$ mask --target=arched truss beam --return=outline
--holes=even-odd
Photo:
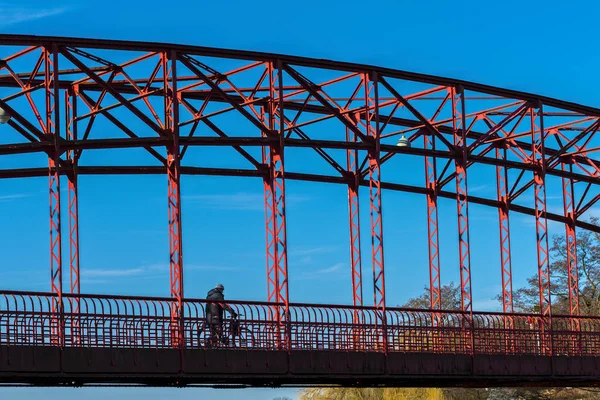
[[[124,139],[123,138],[74,140],[61,144],[60,151],[65,152],[71,149],[88,150],[96,150],[116,148],[158,147],[170,144],[170,139],[162,137]],[[278,142],[277,138],[259,137],[181,137],[178,142],[183,146],[217,146],[224,147],[247,146],[267,146],[271,143]],[[285,147],[296,147],[325,149],[368,150],[371,146],[365,143],[324,140],[285,138]],[[417,148],[399,148],[395,146],[380,144],[381,150],[389,155],[402,154],[418,155],[443,159],[454,159],[457,155],[449,151]],[[0,146],[0,155],[35,153],[48,151],[53,147],[51,142],[30,142],[26,143],[4,144]],[[507,167],[521,170],[534,171],[535,167],[530,164],[498,158],[475,155],[469,155],[469,161],[476,163]],[[561,168],[549,169],[545,173],[558,177],[572,178],[576,181],[597,184],[599,179],[592,176],[566,171]],[[363,177],[368,174],[362,173]]]
[[[487,94],[530,101],[540,101],[545,105],[583,114],[588,115],[600,116],[600,109],[575,103],[530,93],[507,89],[461,80],[374,66],[370,65],[294,56],[270,53],[174,44],[149,42],[57,37],[27,35],[0,34],[0,45],[13,46],[39,46],[51,44],[71,48],[79,48],[130,51],[143,51],[159,53],[169,51],[174,51],[191,55],[254,61],[271,62],[278,60],[285,64],[310,67],[315,67],[332,70],[351,72],[375,71],[380,75],[395,78],[444,86],[461,86],[465,89]]]
[[[86,150],[101,149],[145,147],[149,148],[163,146],[170,143],[170,139],[162,137],[153,137],[149,138],[121,139],[93,139],[68,141],[61,144],[60,151],[65,152],[72,149]],[[259,137],[181,137],[178,142],[183,146],[223,146],[227,147],[246,146],[267,146],[272,142],[280,140],[275,138]],[[285,147],[296,147],[326,149],[348,149],[366,150],[370,148],[368,144],[357,142],[345,142],[325,140],[310,140],[290,138],[284,138]],[[457,155],[449,151],[417,148],[399,148],[395,146],[381,144],[380,149],[389,155],[393,155],[401,153],[441,159],[454,159]],[[19,154],[42,152],[48,152],[54,146],[49,142],[34,142],[32,143],[24,143],[0,145],[0,155]],[[482,164],[512,168],[519,170],[534,171],[535,167],[530,164],[498,158],[475,155],[469,155],[469,161]],[[548,169],[545,174],[565,178],[570,178],[575,181],[591,184],[598,184],[598,178],[565,170],[561,167],[556,169]],[[28,169],[19,169],[17,170],[0,170],[0,178],[7,177],[23,176],[21,171]],[[255,172],[259,172],[263,166],[257,163]],[[342,175],[330,178],[345,179]],[[122,170],[127,171],[128,166]]]
[[[155,166],[79,166],[77,175],[110,175],[129,174],[133,175],[164,174],[164,168]],[[268,169],[259,170],[189,167],[181,166],[181,175],[228,176],[264,178],[268,176]],[[323,175],[287,172],[286,179],[293,180],[343,184],[348,185],[348,180],[342,177],[336,177]],[[48,170],[44,168],[25,168],[21,169],[6,169],[0,170],[0,179],[38,177],[47,176]],[[428,188],[385,182],[381,182],[381,188],[385,189],[425,195],[429,192]],[[497,208],[502,205],[499,201],[470,195],[468,202]],[[508,210],[527,215],[535,216],[534,209],[511,203]],[[573,224],[580,228],[594,232],[600,233],[600,227],[583,221],[578,220]],[[547,212],[547,219],[565,224],[569,222],[568,218],[563,215]],[[447,191],[438,191],[438,197],[456,200],[456,193]],[[364,179],[359,181],[360,186],[369,187],[369,180]]]
[[[546,174],[562,177],[571,176],[581,182],[597,184],[597,178],[581,174],[564,172],[561,166],[564,157],[581,165],[588,166],[600,172],[600,162],[567,150],[568,146],[564,149],[545,148],[545,153],[548,159]],[[124,129],[132,139],[112,139],[82,140],[60,147],[65,151],[71,146],[78,146],[79,150],[90,149],[142,147],[148,148],[168,144],[168,140],[163,137],[141,138]],[[183,137],[179,140],[182,145],[248,146],[266,145],[270,139],[275,143],[275,138],[237,137],[228,137],[207,119],[203,121],[208,124],[218,133],[220,137]],[[311,147],[317,149],[350,149],[367,150],[373,147],[365,141],[355,143],[310,139],[300,131],[302,139],[286,138],[286,146],[303,147]],[[439,158],[456,158],[454,154],[441,150],[434,151],[418,148],[399,150],[394,146],[382,144],[380,149],[386,154],[381,157],[382,166],[398,153],[403,153],[426,156],[435,156]],[[0,145],[0,155],[42,151],[49,152],[53,147],[52,142],[32,139],[30,143]],[[478,154],[468,154],[467,168],[472,163],[479,163],[503,166],[533,171],[535,168],[530,164],[507,160],[499,160],[493,157],[485,157],[488,152]],[[284,102],[284,109],[317,114],[331,114],[324,106],[304,105],[292,102]],[[387,120],[389,125],[401,126],[415,129],[422,125],[419,121],[382,115],[381,120]],[[533,150],[531,143],[513,140],[517,148],[529,152]],[[467,134],[467,139],[480,141],[487,135],[471,130]],[[183,94],[183,99],[207,100],[208,94],[197,95]],[[435,128],[442,134],[453,135],[452,127],[442,125]],[[437,185],[444,187],[455,175],[451,174]],[[224,101],[216,95],[212,95],[210,101]],[[366,119],[366,114],[362,112],[355,114],[362,119]],[[10,106],[5,107],[4,102],[0,99],[0,107],[10,110]],[[86,90],[99,90],[97,86],[86,87]],[[368,168],[362,171],[363,178],[368,174]],[[233,100],[243,102],[239,97],[232,96]],[[161,156],[154,152],[153,155],[160,160]],[[598,128],[595,123],[590,126]],[[333,166],[340,171],[341,167]],[[0,87],[3,84],[0,77]],[[588,132],[582,132],[581,137]],[[126,128],[121,124],[121,129]]]
[[[596,179],[600,171],[600,162],[586,156],[587,152],[595,150],[577,146],[577,142],[600,128],[600,110],[593,108],[540,96],[457,80],[369,66],[270,54],[163,44],[62,38],[55,38],[14,35],[0,35],[0,44],[35,46],[10,57],[15,58],[42,45],[55,45],[64,57],[72,62],[79,69],[58,71],[60,89],[71,89],[75,82],[66,79],[70,74],[85,73],[86,78],[75,81],[82,99],[94,110],[80,118],[93,117],[101,113],[132,138],[126,147],[144,146],[151,152],[150,146],[143,145],[148,138],[140,139],[108,112],[107,108],[86,98],[85,91],[101,91],[103,97],[107,92],[121,102],[111,108],[123,106],[129,109],[151,128],[164,138],[163,125],[155,123],[123,98],[123,94],[137,94],[150,107],[147,96],[164,96],[164,87],[154,87],[156,73],[148,80],[135,80],[122,73],[124,66],[155,56],[160,52],[185,53],[181,59],[198,77],[181,77],[176,79],[202,79],[201,85],[210,86],[210,90],[183,90],[177,94],[185,106],[190,107],[186,100],[192,99],[228,103],[260,128],[260,124],[248,109],[265,105],[266,98],[255,98],[256,90],[249,96],[232,85],[228,91],[220,87],[218,81],[229,77],[196,61],[189,55],[197,55],[235,59],[252,59],[256,62],[235,71],[250,69],[273,60],[279,62],[297,85],[298,91],[310,94],[320,105],[283,100],[282,109],[306,113],[323,114],[340,120],[361,139],[362,149],[372,150],[371,141],[354,126],[354,120],[334,107],[322,90],[321,84],[315,84],[297,72],[293,67],[304,66],[353,72],[371,71],[381,76],[381,82],[392,94],[398,106],[405,106],[413,115],[415,120],[380,114],[379,118],[387,125],[401,126],[418,130],[411,136],[412,141],[422,134],[421,128],[432,132],[451,150],[455,146],[441,134],[456,135],[452,127],[447,125],[450,121],[439,121],[433,125],[410,104],[409,99],[460,86],[464,89],[519,100],[512,105],[520,106],[515,112],[502,111],[505,106],[474,112],[476,120],[483,116],[490,128],[488,133],[479,133],[467,128],[466,138],[475,141],[468,145],[466,169],[473,163],[489,161],[479,158],[492,150],[494,140],[498,143],[509,142],[519,151],[533,152],[535,147],[518,139],[526,135],[508,135],[503,130],[505,123],[518,116],[528,102],[541,103],[567,110],[553,114],[584,116],[590,124],[587,128],[577,127],[577,121],[554,126],[554,135],[561,149],[555,151],[545,143],[546,173],[565,177],[560,167],[565,158],[594,170],[585,172]],[[118,66],[76,48],[76,47],[145,51],[151,52]],[[45,82],[38,70],[19,74],[9,69],[10,74],[0,76],[0,86],[21,86],[25,94]],[[428,90],[425,94],[402,96],[383,78],[388,77],[448,86]],[[23,127],[11,121],[11,125],[44,151],[50,152],[53,146],[42,133],[15,112],[14,117]],[[324,153],[317,142],[310,140],[296,125],[286,128],[295,132],[341,173],[343,169]],[[378,110],[366,106],[352,111],[354,117],[367,122]],[[562,146],[560,129],[584,129],[573,139]],[[74,54],[102,63],[104,67],[86,67]],[[495,126],[490,125],[490,115],[507,115],[504,121]],[[35,151],[30,148],[16,144],[6,152]],[[397,153],[389,149],[380,159],[381,166]],[[201,119],[223,138],[227,136],[207,119]],[[439,188],[446,186],[457,174],[453,173],[438,183]],[[510,200],[534,185],[530,180]],[[512,163],[513,167],[532,170],[531,165]],[[12,109],[4,100],[0,100],[0,105],[12,114]],[[192,63],[211,72],[210,76],[203,74]],[[125,76],[120,80],[112,80],[118,72]],[[361,174],[364,178],[370,169],[362,169]],[[154,156],[165,163],[160,155],[153,151]],[[226,139],[218,144],[231,145]],[[471,152],[476,149],[481,150],[476,156]],[[99,77],[110,73],[108,80]],[[141,88],[140,83],[146,83],[146,88]],[[59,158],[59,163],[64,167],[64,161]],[[286,125],[293,125],[287,118]],[[238,142],[243,146],[251,143]],[[502,130],[504,137],[497,135]],[[82,154],[80,149],[77,158]]]

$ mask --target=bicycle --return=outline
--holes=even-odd
[[[243,325],[239,318],[242,314],[237,314],[229,319],[223,321],[223,328],[220,337],[218,337],[216,343],[211,343],[211,330],[209,325],[204,321],[201,322],[198,331],[197,342],[201,347],[210,348],[230,347],[235,348],[255,348],[256,346],[254,335],[252,331],[248,327]]]

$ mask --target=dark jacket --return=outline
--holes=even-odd
[[[224,302],[224,297],[223,293],[215,288],[213,288],[208,292],[206,300],[207,300],[206,309],[206,318],[208,323],[217,323],[223,320],[223,307],[221,304],[209,303],[212,302]],[[230,307],[224,306],[228,309]]]

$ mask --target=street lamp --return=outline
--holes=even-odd
[[[4,124],[8,122],[10,120],[10,116],[4,109],[0,107],[0,124]]]
[[[411,146],[411,144],[409,140],[404,137],[404,135],[402,135],[400,139],[398,141],[396,145],[399,147],[406,147],[410,148]]]

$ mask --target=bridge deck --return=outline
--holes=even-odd
[[[418,353],[338,352],[320,351],[272,351],[217,349],[193,349],[180,352],[176,349],[68,348],[28,346],[1,346],[0,351],[0,382],[12,384],[22,383],[44,385],[121,384],[133,384],[167,386],[190,385],[298,386],[307,385],[408,386],[454,386],[477,387],[504,386],[598,386],[600,382],[600,357],[512,355],[481,355]]]
[[[173,318],[170,314],[172,299],[104,296],[64,296],[61,305],[51,293],[0,292],[0,382],[7,384],[25,383],[50,385],[67,384],[133,383],[150,385],[233,384],[261,386],[325,384],[411,386],[458,386],[546,385],[561,386],[597,385],[600,380],[600,318],[557,316],[543,318],[539,315],[489,313],[433,312],[427,310],[387,309],[384,315],[374,308],[325,305],[292,304],[287,314],[279,304],[252,302],[227,302],[242,315],[238,321],[226,320],[224,326],[227,343],[217,345],[210,343],[210,331],[205,323],[204,300],[186,300],[183,318]]]

